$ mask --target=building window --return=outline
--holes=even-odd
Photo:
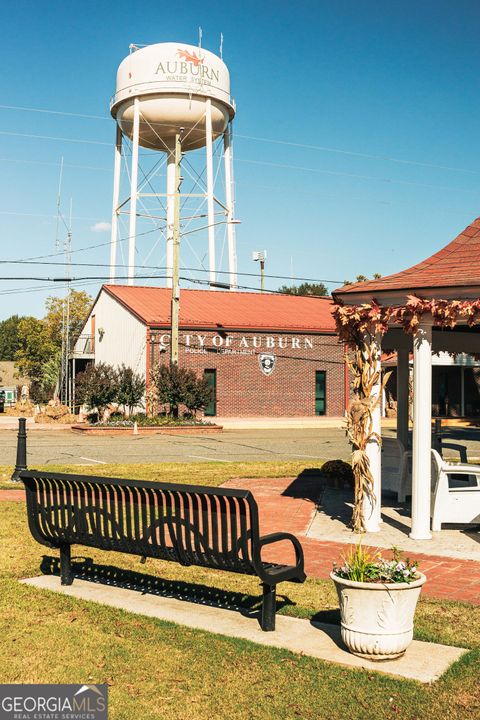
[[[217,389],[216,369],[204,369],[204,377],[213,391],[212,394],[212,399],[209,404],[205,406],[204,413],[205,416],[216,416]]]
[[[315,371],[315,415],[325,415],[326,409],[326,371]]]

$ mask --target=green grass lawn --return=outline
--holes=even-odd
[[[317,720],[382,720],[386,718],[428,718],[434,720],[480,719],[480,609],[466,604],[427,600],[420,601],[417,613],[416,638],[467,647],[471,649],[442,679],[430,687],[372,672],[354,670],[242,641],[202,632],[20,585],[17,579],[38,574],[42,556],[59,554],[37,544],[29,534],[24,503],[2,502],[0,508],[1,587],[0,592],[0,682],[107,682],[110,687],[110,718],[117,720],[201,720],[291,720],[298,718]],[[253,578],[150,560],[143,566],[133,556],[95,551],[80,547],[73,554],[91,557],[96,563],[144,573],[170,581],[179,580],[193,592],[201,586],[221,589],[234,602],[250,607],[260,593],[258,582]],[[203,464],[160,466],[161,477],[168,472],[170,480],[218,484],[229,477],[290,475],[301,469],[300,463],[246,463],[233,465]],[[280,613],[338,622],[336,594],[328,581],[309,580],[303,585],[279,585]],[[98,474],[134,477],[129,466],[103,466],[95,470]],[[138,468],[138,477],[159,478],[159,465]],[[80,469],[62,467],[63,471]]]
[[[254,478],[259,477],[295,477],[301,472],[305,470],[305,461],[276,461],[274,462],[210,462],[182,463],[178,462],[164,463],[152,463],[89,465],[58,465],[38,466],[46,471],[135,479],[217,486],[231,478],[244,477]],[[16,482],[12,483],[10,479],[13,471],[13,466],[0,466],[0,489],[24,488],[22,483]],[[321,459],[311,459],[308,464],[309,469],[321,468],[325,460]]]

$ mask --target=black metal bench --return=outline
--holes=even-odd
[[[194,565],[258,576],[263,584],[261,626],[264,631],[275,630],[276,585],[284,581],[301,582],[305,581],[303,550],[297,538],[289,533],[276,533],[260,536],[257,504],[250,491],[244,490],[84,476],[21,470],[18,475],[25,485],[29,527],[34,538],[41,544],[60,550],[61,583],[67,585],[72,584],[71,545],[78,544],[106,550],[113,550],[141,556],[177,562],[185,566]],[[261,557],[262,547],[287,539],[293,544],[296,559],[294,565],[281,565],[263,561]]]

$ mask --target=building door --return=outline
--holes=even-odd
[[[325,415],[326,409],[326,371],[315,371],[315,415]]]
[[[216,416],[217,387],[216,374],[216,369],[205,369],[204,372],[204,377],[207,381],[209,385],[212,389],[212,398],[209,404],[205,406],[204,413],[205,416]]]

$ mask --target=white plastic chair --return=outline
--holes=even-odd
[[[464,464],[453,464],[445,462],[436,450],[431,450],[431,507],[432,531],[440,531],[443,523],[480,524],[480,466]],[[465,480],[453,477],[453,475],[465,476]]]
[[[382,437],[381,463],[382,473],[382,491],[388,491],[395,492],[399,497],[403,487],[402,478],[405,472],[406,452],[403,443],[395,437]]]

